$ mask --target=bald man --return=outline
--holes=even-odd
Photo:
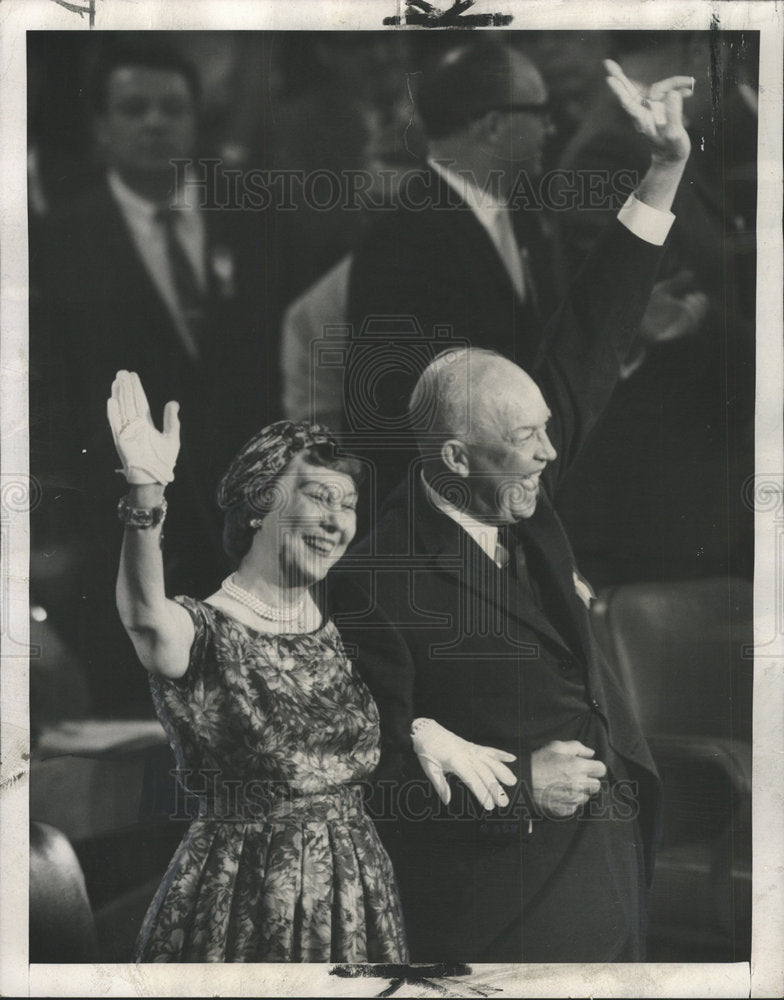
[[[450,349],[433,359],[418,379],[409,403],[409,421],[420,451],[413,474],[392,494],[374,533],[344,565],[335,618],[381,708],[382,748],[397,783],[378,815],[400,882],[412,956],[416,961],[545,962],[639,961],[644,957],[646,880],[652,873],[659,796],[656,770],[625,693],[598,651],[589,622],[590,586],[582,577],[551,499],[609,400],[654,281],[672,203],[690,148],[681,118],[681,93],[690,81],[674,77],[640,95],[614,64],[607,64],[610,85],[651,149],[651,165],[625,212],[602,235],[549,329],[530,375],[496,352],[474,348]]]

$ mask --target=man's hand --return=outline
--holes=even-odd
[[[709,300],[704,293],[693,289],[694,274],[684,269],[677,274],[654,285],[648,305],[642,319],[639,332],[634,342],[630,354],[621,368],[621,378],[627,378],[642,365],[647,355],[648,348],[658,344],[667,343],[695,335],[708,312]]]
[[[653,162],[670,163],[685,162],[689,155],[691,146],[682,118],[682,104],[684,96],[690,96],[693,92],[694,81],[692,77],[674,76],[652,84],[646,93],[641,92],[625,75],[619,65],[611,60],[604,60],[604,66],[608,74],[607,83],[616,95],[621,105],[632,120],[637,131],[645,137],[651,149]]]
[[[117,373],[107,405],[107,415],[117,452],[123,466],[123,472],[129,484],[139,486],[155,484],[165,485],[173,481],[173,472],[180,446],[180,427],[178,415],[179,404],[173,401],[168,402],[164,409],[162,434],[154,427],[146,396],[137,373],[122,370]]]
[[[695,333],[708,312],[709,300],[704,293],[693,289],[694,274],[684,269],[670,278],[657,282],[652,291],[651,297],[640,327],[639,337],[645,344],[650,345],[674,341]]]
[[[513,755],[494,748],[477,745],[460,738],[431,719],[417,720],[412,734],[412,740],[422,768],[443,802],[448,804],[452,796],[445,774],[453,773],[466,785],[485,809],[491,810],[496,806],[508,805],[508,796],[501,785],[514,786],[518,779],[503,762],[512,762],[517,758]]]
[[[607,773],[606,766],[601,762],[593,759],[595,751],[576,741],[554,741],[533,752],[531,759],[532,781],[532,795],[535,805],[546,815],[558,818],[570,817],[601,788],[600,781]]]

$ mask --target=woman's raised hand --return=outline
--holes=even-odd
[[[123,467],[123,472],[128,483],[134,485],[160,484],[165,485],[174,480],[173,472],[180,446],[179,402],[171,401],[166,404],[163,415],[163,433],[157,430],[152,419],[146,395],[137,374],[123,370],[117,372],[107,404],[107,414],[115,445]]]

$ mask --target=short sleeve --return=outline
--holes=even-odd
[[[181,689],[190,690],[202,679],[205,664],[211,644],[214,630],[212,621],[204,604],[184,594],[173,599],[189,613],[194,626],[194,638],[190,649],[188,665],[185,673],[180,678],[155,677],[158,681]]]

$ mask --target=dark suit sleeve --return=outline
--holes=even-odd
[[[559,261],[557,280],[562,293],[568,290],[570,276],[575,274],[606,226],[611,222],[626,199],[637,187],[649,164],[649,153],[638,134],[630,130],[624,111],[620,121],[613,107],[602,119],[603,127],[592,134],[584,132],[578,135],[563,154],[559,167],[580,197],[566,202],[563,210],[549,212],[548,223],[553,231],[557,257]],[[583,179],[585,188],[577,184],[577,179]]]
[[[75,345],[74,325],[71,319],[72,312],[64,289],[73,273],[69,266],[74,250],[68,242],[68,228],[56,220],[47,220],[46,224],[39,222],[30,229],[30,329],[29,333],[31,469],[35,474],[70,490],[82,491],[86,488],[84,455],[101,453],[101,435],[87,433],[88,415],[94,408],[83,390],[88,351],[82,344]],[[112,387],[110,382],[100,387],[104,397],[99,419],[105,423],[105,399]],[[105,467],[107,481],[112,479],[112,452]]]
[[[407,473],[410,456],[415,452],[414,443],[394,436],[400,447],[377,449],[375,439],[393,433],[390,428],[398,427],[417,377],[416,366],[405,372],[405,365],[390,364],[390,346],[396,341],[401,354],[407,349],[394,332],[412,326],[404,317],[415,317],[423,332],[431,328],[434,314],[442,311],[428,296],[429,269],[411,267],[413,256],[422,252],[417,246],[419,240],[395,219],[380,219],[353,256],[348,285],[347,317],[352,332],[346,359],[342,399],[344,410],[343,423],[346,428],[365,432],[362,438],[352,442],[352,450],[365,461],[375,477],[375,488],[379,496],[389,492]],[[391,332],[381,343],[368,337],[368,321],[382,316],[381,326]]]
[[[440,251],[433,230],[419,218],[410,219],[401,211],[387,219],[378,220],[354,254],[349,277],[347,315],[355,345],[359,342],[367,346],[349,351],[344,392],[350,427],[354,424],[351,413],[358,409],[366,414],[366,390],[372,380],[374,408],[380,422],[377,430],[384,431],[386,419],[404,415],[409,397],[420,371],[431,357],[426,354],[436,327],[449,328],[452,336],[443,346],[465,337],[471,320],[458,305],[454,291],[454,276],[440,272],[437,255]],[[395,363],[385,348],[380,348],[368,339],[369,321],[386,332],[385,341],[400,343],[400,352],[409,354],[410,365]],[[413,353],[412,330],[414,338],[421,338],[423,355],[419,358]],[[366,350],[374,346],[374,358]],[[441,348],[431,348],[431,356]]]
[[[604,231],[576,277],[564,302],[548,325],[542,345],[532,371],[553,413],[551,438],[559,456],[545,472],[551,490],[555,489],[606,406],[619,377],[620,367],[636,334],[649,299],[664,249],[641,240],[615,219]]]
[[[432,356],[450,346],[480,346],[498,350],[527,369],[533,363],[540,340],[540,330],[529,310],[520,304],[492,241],[467,205],[451,205],[437,201],[420,211],[399,208],[387,217],[376,219],[355,252],[349,279],[347,314],[355,338],[363,338],[368,317],[402,318],[415,317],[424,344],[431,346]],[[408,346],[409,364],[391,364],[389,385],[374,385],[381,412],[402,413],[421,367]],[[361,391],[365,387],[361,379],[358,384],[350,378],[345,390],[348,402],[352,400],[352,388]],[[443,198],[436,187],[433,199]]]
[[[357,333],[361,332],[367,318],[371,316],[385,316],[416,315],[424,325],[439,309],[432,296],[438,290],[433,287],[431,268],[423,264],[421,255],[427,251],[423,232],[418,232],[416,226],[405,225],[405,218],[399,211],[387,219],[377,220],[354,252],[349,278],[347,310],[348,319]]]
[[[330,613],[340,634],[347,653],[370,691],[379,709],[381,733],[381,759],[379,772],[399,774],[408,769],[405,758],[413,756],[410,731],[413,718],[414,668],[410,652],[400,632],[391,623],[372,593],[363,583],[365,574],[335,569],[330,576],[328,604]]]

